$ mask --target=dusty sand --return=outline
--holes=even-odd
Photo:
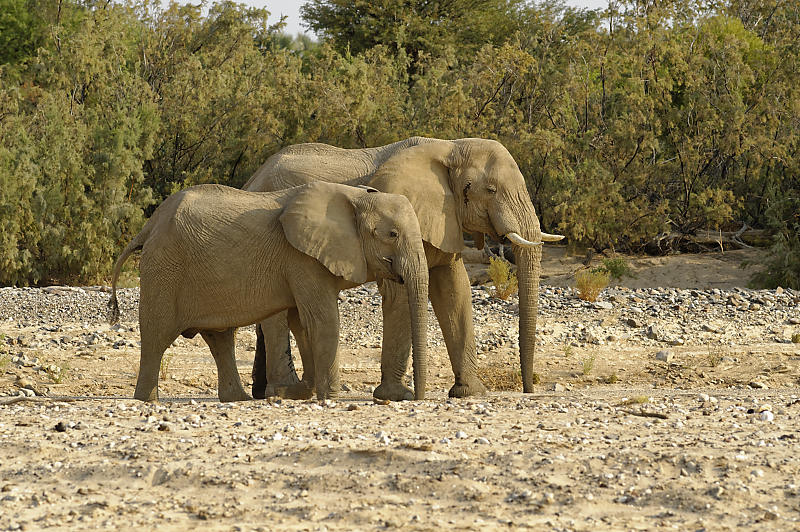
[[[0,333],[11,339],[24,336],[26,344],[5,344],[6,357],[24,355],[31,365],[6,361],[0,371],[0,394],[15,394],[21,385],[47,396],[0,406],[0,530],[83,529],[334,530],[430,529],[477,530],[513,529],[556,530],[800,530],[800,462],[797,458],[800,414],[800,347],[772,337],[800,332],[800,325],[768,316],[744,328],[736,317],[708,319],[709,336],[687,338],[683,346],[618,333],[621,308],[607,310],[577,305],[560,320],[544,308],[536,367],[543,380],[535,394],[493,390],[485,397],[449,401],[445,395],[452,379],[444,346],[433,337],[428,401],[376,405],[369,392],[380,380],[377,338],[350,330],[340,349],[343,382],[349,388],[337,402],[263,401],[221,405],[216,400],[216,376],[212,358],[201,340],[180,340],[171,350],[160,385],[162,404],[150,405],[131,400],[139,361],[135,322],[116,332],[97,321],[54,323],[49,332],[39,322],[0,321]],[[737,267],[744,258],[758,261],[756,252],[632,259],[637,278],[625,281],[631,287],[731,288],[744,285],[750,273]],[[516,353],[512,344],[486,349],[480,356],[482,371],[497,389],[512,386]],[[547,251],[545,285],[566,286],[583,259]],[[611,341],[562,343],[551,338],[578,322],[619,337]],[[238,334],[237,359],[244,383],[248,384],[254,341],[252,329]],[[476,307],[476,329],[485,346],[491,332],[509,324]],[[101,329],[109,336],[90,346],[69,344],[63,337]],[[679,309],[665,309],[657,324],[666,330],[681,321]],[[672,359],[660,362],[654,355],[667,349]],[[362,303],[379,320],[372,299]]]

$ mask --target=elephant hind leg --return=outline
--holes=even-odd
[[[261,323],[257,323],[255,327],[256,331],[256,350],[251,374],[252,380],[252,395],[254,399],[262,399],[266,398],[267,379],[266,372],[266,352],[264,338]]]
[[[250,398],[243,388],[236,364],[235,357],[235,327],[222,331],[211,331],[207,330],[201,331],[201,335],[208,345],[215,360],[218,376],[218,395],[221,402],[249,400]]]
[[[313,352],[313,348],[309,340],[307,332],[304,328],[300,320],[297,308],[291,308],[288,312],[288,324],[297,341],[298,349],[301,356],[303,367],[303,378],[298,382],[278,387],[276,391],[282,397],[290,399],[309,399],[313,396],[314,390],[314,378],[315,368]]]
[[[148,331],[146,326],[139,328],[143,329],[141,335],[141,345],[140,364],[134,396],[135,399],[150,402],[158,402],[158,381],[161,362],[164,353],[178,335]]]
[[[284,386],[296,385],[299,381],[293,362],[289,338],[289,328],[287,322],[287,311],[275,314],[256,325],[257,336],[256,351],[252,373],[253,381],[253,397],[260,399],[266,397],[267,385]]]

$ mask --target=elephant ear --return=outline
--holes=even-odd
[[[418,219],[423,240],[444,252],[453,253],[461,252],[464,247],[462,228],[459,223],[455,196],[450,188],[449,168],[445,165],[453,145],[449,142],[442,141],[418,145],[398,152],[379,167],[368,184],[381,191],[407,196],[414,209]]]
[[[305,185],[285,207],[279,219],[287,239],[292,246],[322,263],[330,272],[351,282],[361,284],[367,281],[367,266],[360,235],[357,228],[356,213],[350,197],[346,192],[351,187],[321,182]]]

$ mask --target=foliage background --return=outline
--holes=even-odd
[[[520,166],[545,229],[566,234],[572,244],[639,251],[664,231],[690,234],[698,229],[737,229],[743,223],[772,230],[775,236],[774,254],[762,283],[799,287],[800,183],[797,154],[800,110],[800,7],[792,0],[645,0],[612,2],[606,11],[575,10],[552,0],[536,4],[520,0],[312,0],[301,10],[305,20],[321,38],[318,42],[281,33],[281,24],[268,25],[267,11],[229,2],[188,6],[141,0],[0,0],[0,284],[87,283],[106,279],[114,259],[159,201],[182,187],[210,181],[240,187],[268,156],[290,143],[323,142],[345,147],[377,146],[411,136],[495,138],[506,145]]]

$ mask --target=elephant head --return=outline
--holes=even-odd
[[[557,241],[564,237],[542,232],[522,174],[512,156],[500,142],[483,139],[461,139],[456,141],[423,143],[395,154],[376,171],[369,184],[384,191],[404,195],[410,200],[417,214],[423,239],[445,252],[458,253],[464,248],[463,232],[476,234],[476,243],[482,248],[483,234],[510,238],[518,265],[520,309],[519,339],[523,392],[533,392],[533,365],[541,258],[541,244],[545,241]]]
[[[322,182],[316,182],[303,187],[285,208],[280,218],[287,239],[295,248],[315,258],[332,273],[354,284],[360,284],[369,280],[390,279],[404,285],[407,291],[411,318],[415,399],[424,399],[427,364],[427,333],[428,271],[420,229],[415,212],[407,198],[401,195],[384,193],[367,187],[353,187]]]

